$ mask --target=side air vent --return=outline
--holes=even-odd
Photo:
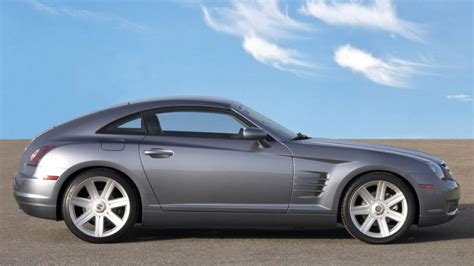
[[[314,198],[319,197],[324,190],[328,179],[328,174],[323,172],[309,171],[302,170],[298,172],[296,177],[294,180],[293,193],[296,198]]]

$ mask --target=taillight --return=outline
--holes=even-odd
[[[36,166],[37,166],[42,158],[50,151],[55,147],[52,145],[45,145],[33,151],[28,160],[27,165]]]

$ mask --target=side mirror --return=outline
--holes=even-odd
[[[249,140],[262,140],[266,138],[267,137],[267,133],[261,129],[257,128],[245,128],[242,133],[244,139]]]

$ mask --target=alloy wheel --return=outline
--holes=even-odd
[[[131,204],[129,196],[123,186],[118,182],[111,178],[100,176],[95,176],[87,179],[78,184],[71,192],[68,206],[70,218],[74,225],[78,229],[83,233],[91,237],[102,238],[110,236],[122,229],[126,223],[129,217]]]
[[[364,184],[357,189],[353,194],[350,200],[350,204],[349,209],[350,217],[353,223],[358,230],[365,235],[374,238],[384,238],[392,236],[400,230],[406,222],[408,214],[408,209],[407,198],[400,188],[390,182],[382,180],[376,180]]]

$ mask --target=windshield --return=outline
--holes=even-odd
[[[290,140],[296,138],[297,134],[269,118],[258,112],[246,106],[242,105],[238,105],[237,110],[243,115],[249,117],[256,122],[266,130],[271,132],[275,134],[279,137],[284,140]]]

